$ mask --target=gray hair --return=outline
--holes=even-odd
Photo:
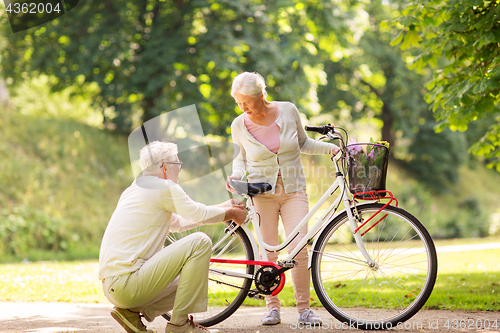
[[[255,72],[252,73],[248,72],[244,72],[237,75],[233,80],[231,92],[232,98],[237,93],[248,96],[253,97],[259,97],[263,95],[265,99],[267,96],[265,80],[259,73]]]
[[[147,173],[153,171],[155,167],[159,167],[164,161],[174,161],[178,153],[178,148],[176,144],[169,142],[155,141],[150,143],[144,147],[140,151],[140,165],[143,172]]]

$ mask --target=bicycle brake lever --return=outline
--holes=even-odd
[[[321,137],[316,140],[319,141],[320,141],[326,138],[329,138],[329,136],[325,135],[323,136],[321,136]]]

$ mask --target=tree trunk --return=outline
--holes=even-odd
[[[155,102],[156,98],[154,97],[144,98],[142,105],[143,103],[143,109],[142,122],[144,123],[149,120],[155,117],[156,116],[153,111],[153,109],[156,103]]]
[[[391,113],[387,103],[384,102],[384,104],[382,108],[382,113],[381,118],[383,122],[382,133],[382,140],[385,141],[389,142],[390,146],[393,147],[395,143],[395,136],[393,128],[394,118]]]

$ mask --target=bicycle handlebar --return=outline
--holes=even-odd
[[[311,131],[319,133],[323,135],[325,135],[331,131],[335,130],[333,126],[326,125],[320,126],[314,126],[306,125],[305,128],[306,131]]]
[[[325,138],[335,139],[339,139],[340,141],[340,145],[341,151],[345,151],[345,144],[342,136],[335,126],[332,126],[332,124],[327,124],[329,125],[315,126],[306,125],[305,128],[306,131],[311,131],[319,133],[323,135],[319,140],[321,140]],[[343,130],[347,137],[347,134],[344,129],[343,129],[339,127],[337,128]]]

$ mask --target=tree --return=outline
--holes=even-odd
[[[491,124],[482,137],[470,149],[474,154],[482,156],[489,160],[488,167],[495,167],[500,172],[500,53],[500,5],[498,0],[489,1],[479,0],[419,0],[410,3],[401,16],[389,22],[402,28],[393,45],[400,43],[402,48],[414,46],[422,50],[409,64],[413,68],[422,69],[429,65],[434,71],[434,76],[427,86],[429,92],[426,97],[428,102],[432,104],[435,117],[439,122],[438,130],[448,127],[453,130],[465,131],[472,122],[483,119],[493,118]]]
[[[421,182],[438,191],[443,190],[459,179],[458,169],[465,161],[465,141],[462,134],[448,132],[435,133],[431,130],[436,124],[428,110],[429,106],[424,98],[425,93],[424,82],[430,78],[430,71],[422,71],[418,73],[407,68],[405,58],[412,56],[411,50],[399,50],[389,44],[395,36],[394,30],[380,23],[388,18],[400,16],[402,3],[393,3],[385,6],[377,0],[366,4],[365,10],[368,14],[368,27],[356,45],[350,49],[351,55],[337,61],[326,61],[324,70],[327,75],[327,84],[318,86],[320,102],[323,106],[324,112],[328,112],[328,106],[338,115],[344,110],[349,110],[352,119],[359,119],[367,116],[379,119],[382,125],[380,137],[391,144],[393,156]]]
[[[368,27],[356,46],[352,48],[350,56],[336,61],[329,61],[325,63],[325,71],[329,77],[326,85],[320,87],[320,102],[326,111],[328,105],[334,105],[335,112],[339,113],[342,108],[350,110],[352,119],[358,119],[366,116],[378,118],[383,123],[381,133],[382,140],[388,141],[392,146],[396,146],[396,133],[412,140],[414,133],[413,128],[427,109],[427,105],[422,96],[422,82],[424,76],[412,72],[406,68],[404,58],[408,56],[407,52],[394,50],[389,44],[394,35],[390,28],[380,28],[380,23],[389,16],[395,16],[399,11],[376,1],[366,5]]]
[[[271,89],[279,94],[280,99],[290,99],[304,105],[310,86],[305,70],[309,66],[315,66],[322,58],[316,54],[329,51],[333,44],[341,45],[352,32],[343,19],[356,15],[349,5],[340,9],[329,1],[261,1],[255,0],[233,1],[196,0],[144,1],[119,0],[99,2],[93,1],[84,2],[65,15],[45,25],[14,34],[5,31],[8,43],[2,50],[2,68],[3,76],[16,82],[25,77],[44,73],[55,78],[54,90],[59,90],[71,85],[84,86],[91,83],[98,83],[99,91],[94,100],[97,107],[101,108],[107,125],[127,133],[135,123],[146,121],[166,111],[196,103],[208,133],[227,136],[229,124],[236,115],[236,105],[229,94],[232,77],[244,70],[262,72]],[[313,45],[310,40],[319,40],[319,48]]]

